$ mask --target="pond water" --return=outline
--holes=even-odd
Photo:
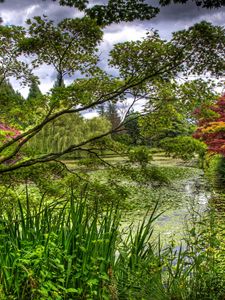
[[[185,230],[187,229],[187,225],[195,214],[200,216],[207,212],[209,199],[211,198],[211,193],[209,189],[209,186],[204,177],[203,171],[197,168],[191,167],[184,167],[182,164],[181,168],[187,168],[188,177],[184,179],[176,179],[169,185],[154,191],[154,194],[160,203],[159,212],[163,212],[154,223],[154,236],[158,237],[159,234],[162,242],[164,243],[172,239],[179,242],[185,235]],[[122,223],[122,227],[124,231],[128,230],[128,224],[133,223],[134,228],[138,226],[146,212],[146,208],[140,208],[124,214],[124,218]],[[144,196],[148,198],[148,193]],[[175,166],[173,167],[179,168],[179,166]],[[171,167],[171,164],[166,166]],[[152,191],[151,189],[149,194],[150,195]]]
[[[185,163],[181,160],[167,157],[163,154],[159,153],[154,156],[154,161],[150,164],[157,167],[165,174],[169,176],[170,182],[169,184],[156,187],[151,186],[139,186],[134,182],[130,182],[126,180],[119,183],[122,185],[128,186],[130,191],[131,197],[123,204],[121,228],[125,234],[130,230],[130,225],[132,224],[134,230],[143,219],[148,211],[150,215],[155,203],[159,202],[158,213],[163,212],[154,223],[154,235],[156,238],[160,234],[162,242],[166,242],[171,239],[179,241],[185,236],[185,231],[187,227],[187,223],[191,220],[194,214],[202,215],[207,211],[209,201],[211,197],[210,187],[205,178],[202,170],[196,167],[196,165],[192,166]],[[99,181],[103,180],[104,181],[107,176],[107,171],[102,170],[89,172],[91,175]]]
[[[207,212],[208,204],[211,194],[207,187],[206,183],[203,177],[203,174],[199,174],[199,176],[195,176],[194,178],[181,182],[181,186],[180,193],[184,195],[179,199],[182,199],[177,208],[172,208],[164,212],[158,219],[155,224],[155,231],[165,238],[165,239],[173,237],[175,240],[180,239],[184,236],[187,223],[192,219],[193,215],[199,214],[200,216]]]

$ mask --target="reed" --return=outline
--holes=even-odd
[[[20,300],[37,299],[101,299],[159,300],[180,299],[224,299],[224,279],[223,272],[218,267],[215,250],[218,245],[218,240],[215,235],[213,222],[209,222],[211,228],[207,228],[198,221],[189,231],[184,246],[176,246],[172,243],[163,248],[160,239],[153,238],[154,222],[158,218],[157,203],[152,212],[147,213],[142,222],[135,229],[131,224],[125,233],[120,230],[121,215],[116,204],[103,209],[99,209],[101,204],[96,200],[95,205],[90,206],[88,200],[89,194],[85,192],[79,196],[71,189],[70,194],[59,201],[48,203],[41,202],[35,207],[32,203],[28,189],[25,203],[17,202],[13,209],[2,212],[0,219],[0,299],[16,299]],[[219,252],[221,257],[225,252]]]

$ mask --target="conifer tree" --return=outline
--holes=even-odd
[[[0,86],[0,112],[1,110],[0,118],[0,122],[3,123],[7,122],[8,124],[10,123],[14,123],[14,122],[17,117],[17,112],[16,107],[22,107],[24,102],[24,99],[20,93],[14,90],[12,86],[8,81],[4,81]]]
[[[42,95],[42,94],[37,83],[35,82],[37,81],[33,81],[30,87],[29,93],[27,99],[28,100],[37,98]]]
[[[97,110],[98,114],[102,117],[105,117],[106,115],[105,105],[103,104],[102,104],[98,106]]]
[[[124,125],[126,133],[130,136],[131,142],[133,145],[137,145],[141,140],[140,128],[138,122],[139,117],[141,116],[139,112],[137,112],[131,111],[126,117]]]
[[[60,87],[65,87],[65,85],[62,74],[61,75],[58,71],[57,76],[57,78],[56,79],[53,87],[55,88]]]
[[[114,129],[118,127],[121,122],[121,120],[117,109],[116,104],[115,104],[111,102],[109,102],[106,109],[106,113],[107,119],[111,122],[112,126],[112,129]]]

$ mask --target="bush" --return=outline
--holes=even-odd
[[[134,147],[129,150],[128,155],[129,160],[133,163],[138,163],[140,166],[145,167],[149,162],[152,158],[151,153],[150,155],[149,149],[145,146],[136,146],[138,147]]]
[[[204,162],[205,171],[206,175],[214,187],[220,189],[220,193],[222,191],[224,191],[225,175],[225,157],[219,154],[213,154],[215,155],[210,155],[206,156],[205,163]]]
[[[165,150],[167,155],[170,155],[176,158],[180,158],[184,160],[188,160],[193,159],[197,154],[199,157],[201,163],[203,159],[206,152],[206,146],[204,143],[197,140],[189,136],[178,136],[180,137],[171,138],[167,138],[163,139],[160,143],[160,146]]]

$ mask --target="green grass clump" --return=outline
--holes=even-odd
[[[108,209],[101,217],[88,209],[84,199],[76,202],[75,196],[71,194],[70,198],[58,203],[51,205],[45,205],[41,203],[37,209],[30,207],[28,199],[27,206],[24,208],[19,200],[13,211],[9,211],[5,214],[1,216],[0,225],[1,230],[0,235],[0,280],[2,295],[2,299],[47,299],[103,299],[104,295],[109,294],[110,279],[108,273],[111,263],[115,261],[115,245],[117,237],[118,219],[116,209]]]

